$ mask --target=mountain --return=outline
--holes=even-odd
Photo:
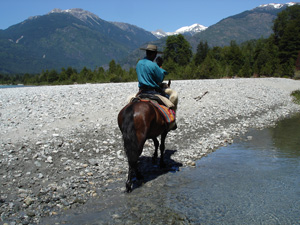
[[[109,22],[101,19],[96,15],[81,9],[73,9],[65,10],[55,9],[45,15],[31,17],[20,23],[12,26],[4,30],[0,30],[0,73],[14,74],[19,73],[39,73],[43,70],[50,69],[55,69],[59,72],[63,66],[65,68],[70,66],[80,71],[85,66],[92,69],[101,66],[106,65],[113,59],[122,65],[131,66],[135,66],[137,60],[145,54],[139,50],[140,46],[144,46],[150,42],[157,44],[159,48],[163,50],[167,36],[163,37],[159,39],[150,32],[133,25],[119,22]],[[195,53],[198,44],[202,41],[207,41],[210,46],[222,46],[229,45],[232,39],[239,43],[256,38],[267,37],[272,33],[272,22],[277,17],[277,13],[294,4],[300,4],[300,3],[289,3],[287,4],[269,4],[260,6],[229,17],[222,20],[214,25],[206,28],[198,24],[181,28],[172,33],[166,33],[161,30],[162,35],[178,34],[179,33],[183,34],[190,43]]]
[[[81,9],[75,9],[65,10],[55,9],[45,15],[31,17],[20,23],[12,26],[4,30],[0,30],[0,73],[37,73],[47,69],[54,69],[59,70],[63,67],[72,67],[76,69],[81,69],[85,66],[89,68],[93,68],[107,64],[113,59],[117,60],[122,58],[146,42],[157,40],[157,38],[149,32],[130,24],[109,22],[101,19],[96,15]]]
[[[272,3],[270,4],[261,5],[251,10],[248,10],[238,14],[229,17],[224,19],[202,31],[195,34],[193,36],[189,35],[185,35],[186,40],[190,43],[194,52],[196,52],[198,44],[202,41],[207,41],[210,47],[219,46],[226,46],[230,45],[231,40],[235,40],[238,44],[252,39],[258,39],[262,37],[266,38],[270,36],[273,31],[272,30],[273,21],[277,16],[277,14],[288,7],[298,3],[276,4]],[[134,66],[136,63],[136,59],[142,57],[142,51],[135,50],[127,57],[121,61],[120,60],[121,65],[125,66],[126,68]],[[155,44],[160,48],[158,49],[163,49],[168,35],[163,35],[165,36],[153,42]]]
[[[252,39],[258,39],[262,37],[266,38],[270,36],[273,31],[272,30],[273,21],[277,16],[277,14],[288,7],[298,3],[276,4],[273,3],[269,4],[261,5],[251,10],[248,10],[236,15],[226,18],[222,20],[216,24],[209,27],[204,31],[196,34],[190,40],[193,46],[194,51],[197,45],[201,41],[207,41],[210,46],[224,46],[229,45],[231,40],[235,40],[238,44]]]
[[[150,32],[158,38],[166,37],[167,36],[180,34],[193,36],[195,34],[203,31],[207,29],[208,28],[204,26],[199,24],[194,24],[190,26],[186,26],[178,29],[174,32],[164,32],[163,30],[159,29],[155,31]]]

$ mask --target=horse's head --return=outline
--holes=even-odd
[[[165,89],[170,88],[171,82],[171,80],[169,80],[168,83],[163,82],[159,85],[162,90],[167,90]]]
[[[169,95],[169,99],[175,106],[174,110],[176,111],[178,103],[178,95],[176,91],[170,88],[171,82],[171,80],[169,80],[168,83],[163,82],[163,83],[160,84],[160,86],[165,93]]]

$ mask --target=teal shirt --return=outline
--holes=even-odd
[[[164,78],[167,73],[164,69],[161,68],[155,63],[145,57],[145,58],[141,60],[137,63],[136,70],[138,78],[138,86],[140,87],[145,86],[157,88],[159,83],[163,82]]]

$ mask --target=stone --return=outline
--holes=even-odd
[[[27,196],[24,200],[24,202],[27,206],[31,205],[34,201],[32,198],[28,196],[28,198]]]

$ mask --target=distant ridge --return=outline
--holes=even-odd
[[[241,13],[225,18],[217,23],[209,27],[205,31],[195,34],[190,42],[194,44],[193,45],[194,50],[196,49],[196,45],[201,41],[207,41],[210,46],[222,46],[229,45],[231,40],[235,40],[238,44],[252,39],[258,39],[262,37],[267,38],[273,32],[272,29],[273,21],[277,16],[277,14],[288,7],[299,3],[294,2],[283,4],[277,4],[273,3],[261,5],[253,9],[245,11]]]

